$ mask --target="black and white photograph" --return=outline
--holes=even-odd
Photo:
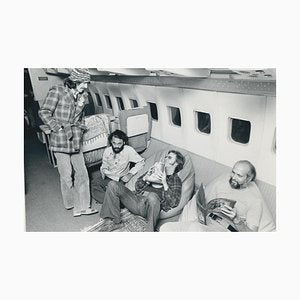
[[[298,180],[299,157],[298,136],[299,21],[297,1],[280,1],[196,0],[61,1],[13,0],[2,3],[1,32],[1,160],[2,171],[1,184],[1,299],[120,299],[124,300],[155,299],[296,299],[300,298],[297,271],[300,267]]]
[[[162,69],[130,68],[25,68],[24,73],[24,114],[26,231],[134,231],[147,232],[174,231],[255,231],[271,232],[276,230],[276,69],[185,68]],[[225,199],[235,201],[234,205],[219,206],[219,211],[208,215],[207,224],[203,224],[196,193],[201,183],[205,188],[205,195],[208,202],[214,199]],[[218,218],[209,217],[219,213]]]

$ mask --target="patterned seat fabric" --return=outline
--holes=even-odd
[[[110,132],[109,124],[110,122],[109,116],[105,114],[98,114],[90,116],[84,118],[87,129],[83,136],[83,144],[82,148],[84,155],[85,161],[87,165],[97,162],[100,162],[105,148],[108,142],[108,136]]]

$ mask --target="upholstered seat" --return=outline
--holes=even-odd
[[[87,128],[86,132],[83,135],[83,141],[82,150],[84,153],[84,157],[86,165],[89,166],[93,164],[101,163],[103,152],[107,145],[108,141],[108,136],[110,132],[110,116],[106,114],[97,114],[91,116],[85,117],[85,124]]]
[[[120,111],[119,114],[120,129],[126,133],[128,137],[128,144],[132,147],[138,152],[144,151],[147,147],[151,137],[151,133],[152,125],[151,118],[150,107],[146,106],[144,107],[140,107],[132,109],[128,109]]]
[[[179,151],[183,154],[185,159],[185,163],[182,170],[178,174],[178,175],[182,181],[182,193],[179,205],[177,207],[173,208],[167,212],[161,211],[160,215],[160,219],[164,219],[172,217],[179,214],[188,201],[191,199],[194,189],[195,174],[191,159],[189,155],[184,151],[180,149]],[[126,186],[131,190],[135,190],[135,183],[138,177],[149,170],[149,169],[155,162],[160,161],[161,158],[166,156],[169,150],[177,150],[177,147],[169,147],[169,148],[159,151],[154,154],[146,159],[144,168],[129,181]]]

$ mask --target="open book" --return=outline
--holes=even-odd
[[[207,222],[207,217],[210,216],[215,220],[220,222],[224,220],[228,223],[228,225],[234,226],[234,224],[230,218],[224,214],[223,214],[221,210],[222,206],[227,205],[233,208],[236,203],[236,201],[231,199],[219,198],[213,199],[206,203],[205,194],[203,184],[201,184],[201,185],[196,193],[196,199],[197,207],[201,214],[202,219],[200,221],[204,223],[206,226]]]

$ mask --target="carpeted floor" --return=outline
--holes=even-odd
[[[24,158],[25,166],[25,199],[26,231],[35,232],[81,232],[86,228],[97,223],[99,219],[99,214],[87,216],[73,217],[73,210],[66,210],[63,205],[60,189],[59,176],[57,169],[52,166],[49,161],[46,150],[45,145],[39,141],[35,132],[27,130],[25,133]],[[138,218],[134,218],[133,222],[128,222],[120,231],[134,231],[138,228],[144,232],[143,223]],[[164,223],[168,221],[176,221],[178,216],[166,220],[160,220],[157,226],[157,229]],[[98,167],[93,167],[88,169],[90,178],[98,171]],[[100,211],[101,205],[93,201],[92,206]]]
[[[43,232],[63,232],[80,231],[84,228],[97,222],[99,218],[99,214],[87,216],[73,217],[72,210],[69,211],[64,208],[60,191],[59,177],[57,169],[52,166],[48,159],[45,146],[38,139],[34,132],[27,130],[25,133],[24,158],[25,166],[25,191],[26,231]],[[92,203],[93,208],[100,210],[100,205]]]
[[[147,222],[143,217],[135,215],[128,211],[128,209],[124,208],[121,211],[121,219],[120,228],[113,230],[113,231],[120,232],[142,232],[149,231]],[[108,228],[103,224],[105,224],[103,219],[101,220],[95,224],[84,229],[83,231],[90,232],[108,231],[112,231],[112,230],[100,230],[106,228]]]

